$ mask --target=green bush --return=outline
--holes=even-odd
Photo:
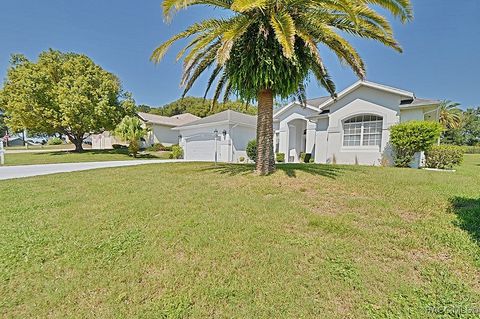
[[[280,163],[281,163],[285,162],[285,153],[277,153],[276,156],[276,161]]]
[[[127,146],[120,144],[112,144],[112,148],[115,149],[127,149]]]
[[[239,162],[243,162],[242,163],[245,161],[245,157],[241,156],[240,158],[239,156]]]
[[[160,151],[164,151],[165,149],[165,147],[160,143],[156,143],[146,149],[149,151],[157,152]]]
[[[313,162],[312,159],[311,153],[302,153],[304,152],[300,153],[300,162],[304,163],[308,163]]]
[[[166,151],[171,152],[173,148],[173,146],[164,146],[163,149],[163,151]],[[178,146],[177,144],[176,146]]]
[[[183,154],[183,150],[179,145],[175,145],[171,147],[173,148],[172,149],[171,156],[174,159],[179,159],[183,158],[184,152]]]
[[[462,147],[453,145],[437,145],[431,147],[426,153],[426,166],[430,168],[444,169],[453,167],[460,164],[463,160],[463,156],[464,151]]]
[[[438,140],[443,130],[442,126],[438,122],[424,121],[409,121],[392,126],[390,130],[390,141],[393,147],[394,153],[394,162],[397,167],[408,167],[412,161],[413,157],[417,152],[428,151]]]
[[[246,147],[246,151],[247,155],[252,161],[256,162],[257,156],[257,144],[256,140],[253,140],[249,141]]]
[[[464,153],[469,154],[480,154],[480,146],[464,146],[463,149],[464,149]]]
[[[57,137],[53,137],[49,139],[47,143],[49,145],[59,145],[63,144],[63,140],[61,138]]]

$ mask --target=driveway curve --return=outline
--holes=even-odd
[[[181,162],[184,160],[129,160],[127,161],[115,161],[93,162],[64,163],[54,164],[31,165],[9,166],[0,167],[0,180],[4,180],[18,178],[52,174],[96,169],[101,168],[132,166],[149,164],[168,163]]]

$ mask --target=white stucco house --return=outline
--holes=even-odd
[[[221,112],[189,123],[188,124],[173,128],[173,129],[180,138],[180,145],[184,151],[184,159],[188,161],[215,161],[216,158],[219,162],[239,162],[241,157],[247,159],[246,150],[246,146],[248,142],[256,137],[256,116],[249,115],[230,110]]]
[[[142,147],[148,147],[156,143],[160,143],[165,146],[170,146],[178,143],[179,141],[178,132],[172,130],[172,128],[190,123],[201,118],[189,113],[186,113],[169,117],[146,113],[138,112],[137,115],[142,121],[145,127],[149,129],[149,133],[142,142]],[[92,149],[111,149],[113,144],[122,144],[123,142],[114,137],[109,131],[106,131],[101,134],[92,135]]]
[[[286,162],[299,162],[301,153],[311,154],[315,163],[325,163],[379,165],[384,161],[391,161],[391,151],[389,143],[389,129],[392,125],[409,120],[432,120],[437,121],[440,101],[419,98],[412,92],[366,81],[359,81],[339,93],[336,98],[324,97],[308,100],[306,107],[294,102],[282,108],[274,113],[275,153],[284,153]]]
[[[152,145],[156,143],[160,143],[166,146],[170,146],[179,143],[179,139],[178,132],[172,130],[172,128],[184,125],[198,120],[201,118],[196,116],[189,113],[186,113],[169,117],[152,114],[148,113],[138,112],[137,114],[141,120],[145,123],[146,127],[150,129],[149,133],[146,139],[147,145]]]

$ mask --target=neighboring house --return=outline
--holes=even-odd
[[[172,129],[180,136],[180,145],[184,151],[184,159],[188,161],[215,161],[216,158],[219,162],[239,162],[241,156],[247,159],[246,150],[246,146],[249,140],[255,139],[256,135],[256,116],[249,115],[230,110],[221,112]]]
[[[379,165],[386,161],[391,162],[391,150],[389,142],[389,128],[395,124],[411,120],[432,120],[437,121],[440,101],[417,98],[414,93],[383,85],[366,81],[359,81],[338,94],[337,98],[325,97],[307,100],[305,108],[296,101],[275,112],[274,117],[275,140],[274,147],[276,153],[284,153],[286,162],[299,162],[301,153],[310,154],[316,163],[360,164],[367,165]]]
[[[179,143],[179,137],[178,132],[172,130],[172,128],[185,125],[200,119],[200,117],[187,113],[172,116],[172,117],[161,116],[148,113],[138,112],[137,114],[140,118],[150,130],[149,134],[146,139],[147,145],[152,145],[156,143],[160,143],[166,146],[170,146]]]
[[[156,143],[160,143],[165,146],[169,146],[180,143],[179,142],[178,132],[172,130],[173,127],[184,125],[197,120],[201,118],[189,113],[182,114],[169,117],[140,112],[136,113],[143,122],[145,127],[149,129],[149,132],[142,142],[142,147],[148,147]],[[123,142],[113,136],[111,132],[105,131],[104,133],[92,135],[92,149],[111,149],[113,144],[123,144]]]

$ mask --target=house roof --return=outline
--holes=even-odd
[[[174,130],[178,130],[192,127],[197,126],[208,126],[212,124],[222,123],[229,124],[241,124],[249,126],[256,126],[257,118],[256,116],[245,114],[231,110],[226,110],[207,117],[196,120],[185,125],[179,126],[174,128]]]
[[[418,98],[415,97],[412,99],[401,100],[400,106],[401,108],[405,108],[422,106],[437,105],[438,105],[442,102],[439,100],[430,99]]]
[[[136,113],[141,119],[147,123],[150,123],[162,125],[175,127],[176,126],[185,125],[194,121],[201,119],[193,114],[187,113],[176,115],[169,117],[163,116],[147,113],[141,112]]]

